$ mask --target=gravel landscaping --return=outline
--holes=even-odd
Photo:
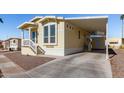
[[[110,54],[110,60],[112,68],[113,77],[116,78],[124,78],[124,49],[118,49],[114,50],[116,54],[117,55],[111,56]]]
[[[23,69],[27,71],[32,69],[38,66],[53,60],[56,58],[44,57],[30,56],[23,55],[22,56],[20,52],[13,52],[15,53],[10,53],[4,54],[4,55],[14,62],[16,64],[23,68]]]

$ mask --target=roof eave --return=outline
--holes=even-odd
[[[40,19],[39,20],[43,18],[43,16],[37,16],[33,18],[29,21],[32,22],[36,20],[36,19]]]
[[[16,28],[21,29],[22,29],[23,26],[27,24],[37,25],[35,23],[31,22],[25,22],[23,23]]]
[[[88,17],[77,17],[65,18],[65,20],[71,20],[84,19],[99,19],[103,18],[104,19],[108,19],[108,16],[90,16]]]

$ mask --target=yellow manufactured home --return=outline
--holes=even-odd
[[[108,40],[110,48],[118,49],[121,48],[122,45],[124,45],[124,38],[109,38]]]
[[[27,55],[36,55],[40,54],[51,55],[55,55],[64,56],[70,54],[79,52],[84,51],[90,51],[93,49],[105,49],[105,45],[107,24],[108,17],[104,16],[94,17],[83,17],[67,18],[52,16],[46,16],[44,17],[36,17],[32,19],[28,22],[25,22],[19,26],[18,27],[20,30],[21,28],[22,36],[22,45],[21,50],[22,54]],[[28,31],[29,36],[26,39],[24,36],[24,32],[27,31]]]

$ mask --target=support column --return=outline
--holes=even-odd
[[[31,26],[29,29],[29,38],[31,41]]]
[[[22,40],[21,44],[23,47],[23,43],[24,35],[24,30],[22,30],[21,33],[21,40]]]
[[[109,54],[108,49],[108,21],[107,19],[106,28],[106,43],[105,41],[106,45],[106,60],[110,59],[109,58],[109,56],[108,52]]]
[[[37,38],[37,33],[35,31],[35,43],[38,43],[36,42]]]

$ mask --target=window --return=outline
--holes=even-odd
[[[16,40],[12,40],[14,41],[11,41],[11,43],[16,43]]]
[[[67,27],[68,29],[68,25],[67,23]]]
[[[32,32],[32,41],[35,42],[36,32]]]
[[[50,23],[44,26],[44,38],[43,36],[44,40],[44,43],[49,44],[55,44],[56,42],[56,24],[54,23]]]
[[[80,31],[78,31],[78,39],[80,39]]]
[[[48,26],[45,26],[44,29],[44,43],[48,43]]]
[[[50,25],[50,43],[55,43],[55,25]]]

